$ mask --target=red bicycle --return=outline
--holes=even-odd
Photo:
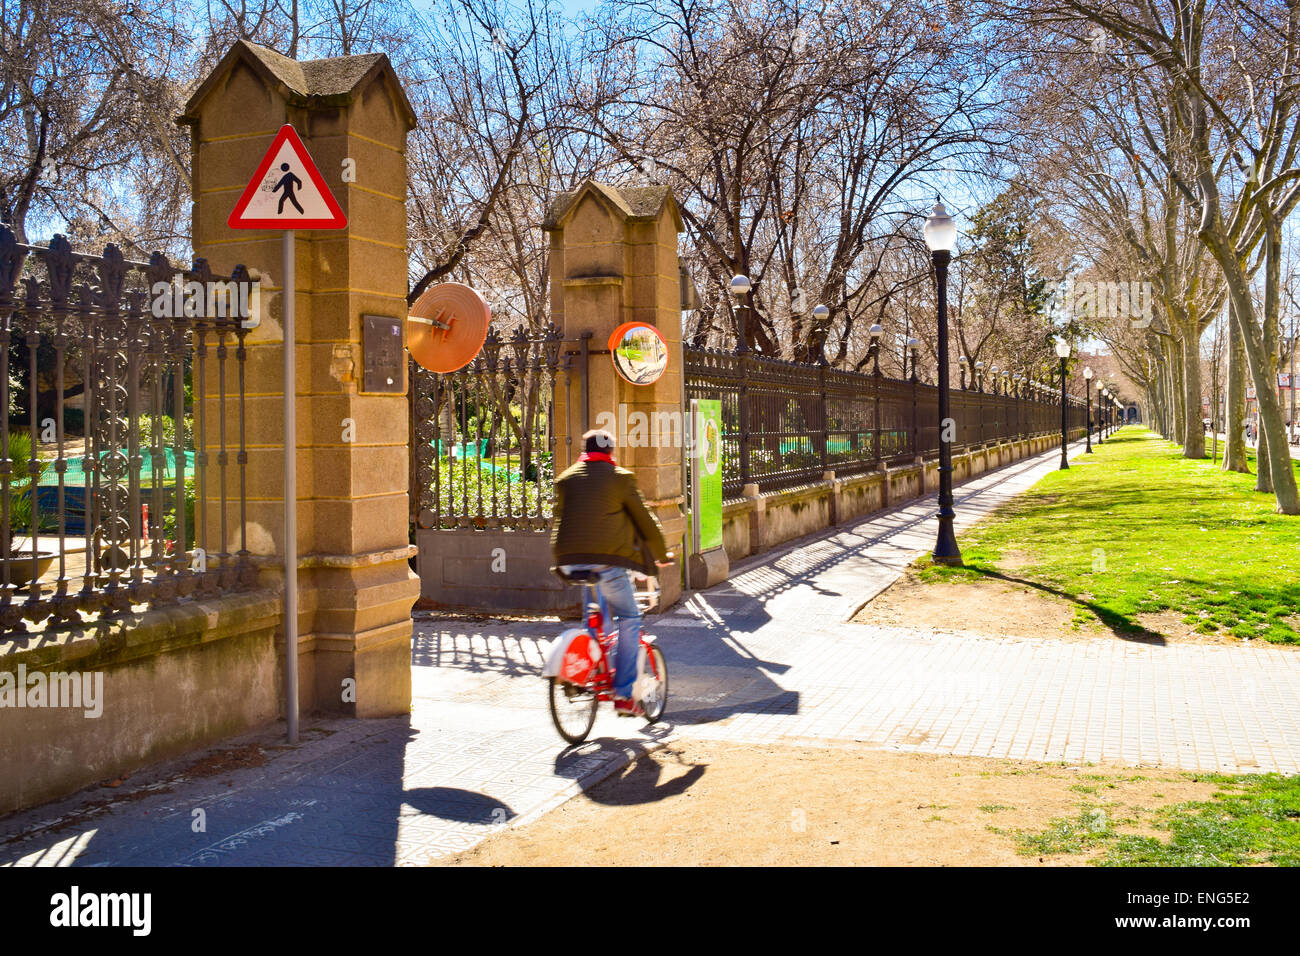
[[[583,743],[593,726],[599,703],[614,700],[614,661],[618,632],[612,621],[607,634],[605,624],[611,620],[605,602],[596,585],[598,571],[577,570],[569,573],[558,572],[563,579],[582,587],[585,627],[567,629],[551,646],[542,673],[548,680],[549,707],[555,727],[563,739],[572,744]],[[666,707],[668,681],[665,657],[653,638],[641,631],[637,659],[637,676],[633,690],[633,699],[639,706],[646,722],[653,723],[661,719]],[[643,613],[653,607],[656,599],[653,579],[646,579],[651,582],[647,591],[637,593],[638,604]]]

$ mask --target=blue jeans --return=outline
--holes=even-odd
[[[636,678],[637,658],[642,617],[635,599],[635,592],[628,568],[600,565],[577,564],[564,566],[565,570],[594,570],[598,572],[596,586],[603,597],[610,616],[617,618],[619,633],[614,664],[615,696],[630,698]]]

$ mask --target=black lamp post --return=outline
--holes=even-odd
[[[1061,390],[1060,394],[1061,406],[1061,460],[1060,469],[1068,469],[1069,465],[1067,457],[1068,431],[1068,403],[1066,387],[1066,379],[1067,363],[1071,349],[1069,343],[1063,338],[1058,338],[1056,344],[1056,352],[1058,356],[1060,365]]]
[[[932,555],[934,562],[954,566],[962,565],[961,555],[955,538],[952,484],[952,462],[951,445],[945,434],[950,416],[948,332],[947,321],[947,272],[957,231],[955,223],[938,200],[924,226],[925,241],[932,254],[937,286],[938,338],[938,395],[940,432],[939,497],[939,526],[936,544]]]
[[[812,309],[813,324],[816,338],[819,343],[817,350],[817,364],[828,364],[825,354],[825,343],[829,322],[830,310],[825,304],[819,303]]]
[[[878,323],[872,325],[870,329],[870,353],[873,360],[873,375],[880,375],[879,361],[880,341],[883,334],[883,329]]]
[[[959,356],[960,378],[960,386],[961,390],[965,391],[967,387],[966,382],[966,375],[968,363],[968,358],[964,355]]]
[[[748,277],[742,273],[733,277],[728,287],[730,293],[735,296],[738,308],[738,341],[735,353],[741,357],[742,375],[738,396],[738,426],[740,437],[739,472],[742,486],[750,481],[749,408],[748,377],[743,372],[749,351],[748,335],[752,285]]]
[[[750,307],[748,299],[753,287],[747,275],[739,274],[734,277],[729,284],[729,291],[736,299],[738,314],[738,342],[736,350],[737,354],[744,354],[750,351],[749,337],[750,315]]]
[[[1086,446],[1085,453],[1092,454],[1091,437],[1092,425],[1090,384],[1094,374],[1090,367],[1085,367],[1083,374],[1085,381],[1087,414],[1086,425]]]

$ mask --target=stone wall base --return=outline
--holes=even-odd
[[[553,564],[549,532],[458,529],[448,530],[419,529],[416,533],[421,607],[440,609],[487,609],[504,612],[578,612],[579,590],[564,585],[550,569]]]
[[[284,714],[283,654],[276,637],[283,610],[281,594],[260,590],[132,615],[62,633],[46,644],[18,650],[0,659],[0,688],[15,686],[20,672],[27,681],[29,702],[35,674],[48,686],[70,687],[70,679],[102,686],[97,716],[88,716],[86,706],[55,706],[52,693],[43,707],[0,707],[0,814],[29,807],[270,723]]]
[[[761,492],[756,484],[746,485],[740,497],[723,503],[723,534],[725,550],[731,562],[768,551],[784,543],[932,493],[938,488],[938,460],[918,460],[911,463],[844,477],[828,470],[821,481],[772,492]],[[953,484],[958,484],[1000,467],[1060,446],[1059,436],[1040,436],[986,445],[953,455]],[[1070,440],[1083,437],[1082,428]]]

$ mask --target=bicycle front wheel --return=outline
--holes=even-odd
[[[598,697],[592,689],[580,686],[552,677],[549,682],[549,705],[554,725],[562,738],[571,744],[578,744],[585,740],[593,725],[597,711]]]
[[[645,714],[645,720],[649,723],[654,723],[661,719],[665,710],[668,691],[668,677],[664,655],[657,645],[651,645],[647,648],[646,673],[642,676],[643,684],[642,693],[640,702]]]

